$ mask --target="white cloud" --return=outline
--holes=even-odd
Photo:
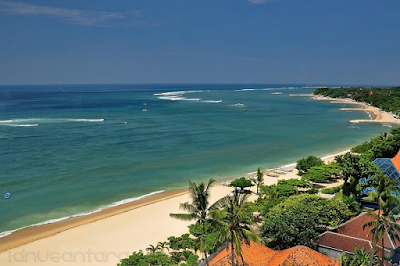
[[[34,16],[45,16],[56,17],[64,19],[72,23],[77,24],[89,26],[105,26],[109,20],[117,20],[126,19],[131,16],[137,17],[141,17],[141,12],[137,11],[131,11],[126,13],[116,12],[105,12],[64,8],[58,7],[40,6],[36,5],[18,2],[6,2],[0,1],[0,5],[3,8],[0,8],[0,12],[11,14],[27,15]]]
[[[254,4],[259,4],[271,1],[274,1],[272,0],[247,0],[249,3]]]

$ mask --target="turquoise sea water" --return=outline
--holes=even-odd
[[[367,119],[369,115],[362,111],[347,112],[338,110],[343,104],[331,104],[327,101],[315,101],[308,97],[289,97],[290,93],[299,94],[312,93],[314,89],[295,86],[267,85],[161,85],[90,85],[46,86],[0,86],[0,193],[10,192],[12,196],[9,200],[0,199],[0,235],[4,236],[11,231],[29,225],[58,220],[73,215],[80,215],[113,205],[120,204],[144,195],[185,186],[188,178],[197,181],[235,177],[254,171],[258,167],[269,168],[291,163],[310,154],[321,156],[341,151],[371,138],[388,129],[375,124],[361,124],[358,129],[350,128],[349,119]],[[272,92],[283,92],[273,96]]]

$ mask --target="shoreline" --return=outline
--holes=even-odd
[[[327,96],[314,95],[313,98],[315,100],[321,100],[330,101],[330,103],[341,103],[357,105],[361,106],[361,108],[340,108],[340,110],[345,111],[364,111],[368,113],[370,117],[370,120],[364,119],[357,119],[349,120],[348,122],[353,124],[364,123],[372,123],[391,124],[395,124],[400,125],[400,119],[396,119],[387,112],[386,111],[382,111],[377,107],[349,99],[345,99],[326,97]]]
[[[10,234],[0,238],[0,255],[5,252],[42,239],[50,238],[61,233],[86,225],[93,224],[99,221],[126,213],[128,213],[149,205],[156,205],[159,203],[182,196],[188,196],[188,188],[179,188],[177,189],[169,190],[145,197],[126,203],[120,205],[107,208],[86,215],[67,218],[60,221],[38,225],[28,226],[21,229],[17,229]],[[295,168],[296,163],[292,163],[276,167],[262,170],[265,179],[264,184],[269,185],[276,183],[281,179],[300,178],[297,174],[297,170]],[[268,171],[281,170],[282,168],[291,169],[295,171],[283,175],[279,177],[274,177],[264,174]],[[319,157],[327,163],[333,160],[335,156],[346,153],[351,150],[347,149],[339,152],[330,153]],[[234,177],[219,179],[214,183],[213,188],[220,187],[225,183],[240,177],[239,175]],[[248,177],[247,178],[252,176],[257,172],[251,172],[243,175]],[[226,188],[231,189],[225,186],[223,186]]]

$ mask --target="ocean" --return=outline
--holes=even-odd
[[[156,84],[152,85],[72,85],[0,86],[0,193],[11,192],[11,199],[0,199],[0,236],[4,236],[19,228],[62,220],[72,216],[79,216],[161,192],[186,186],[188,178],[196,182],[212,179],[224,179],[243,176],[259,167],[266,169],[292,163],[308,155],[322,156],[339,152],[369,139],[389,129],[377,124],[361,124],[353,128],[347,121],[351,119],[368,119],[368,114],[361,111],[345,112],[338,108],[353,106],[313,100],[309,97],[290,97],[289,94],[311,94],[315,89],[292,85],[195,85]],[[270,94],[276,91],[283,94]]]

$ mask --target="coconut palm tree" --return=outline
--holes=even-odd
[[[200,250],[204,253],[207,265],[208,265],[207,253],[205,237],[206,237],[204,227],[205,223],[209,218],[209,211],[215,208],[209,204],[210,194],[210,189],[215,180],[211,179],[208,182],[208,184],[201,183],[198,185],[188,179],[189,183],[189,193],[192,203],[186,202],[180,204],[180,209],[189,212],[182,214],[170,214],[170,217],[186,221],[196,220],[196,226],[201,226],[202,230],[202,234],[199,238],[200,242]]]
[[[260,169],[259,167],[257,170],[257,174],[256,178],[252,178],[251,181],[256,185],[257,189],[257,194],[259,194],[259,187],[263,184],[264,180],[263,174]]]
[[[157,245],[156,247],[152,245],[150,245],[147,249],[146,247],[146,251],[148,251],[148,253],[155,254],[159,249],[159,248]]]
[[[356,246],[354,249],[354,255],[349,255],[348,253],[344,252],[340,255],[339,260],[339,265],[342,266],[366,266],[370,263],[371,255],[373,258],[373,263],[379,263],[379,259],[376,253],[372,256],[372,249],[368,252],[366,252],[365,248],[359,249]]]
[[[367,214],[375,218],[374,219],[364,224],[363,227],[364,228],[368,226],[372,226],[367,236],[371,234],[375,235],[376,242],[378,239],[382,239],[382,252],[381,265],[384,265],[384,257],[385,247],[384,243],[385,235],[388,235],[391,240],[395,243],[400,242],[400,237],[398,233],[400,230],[400,226],[397,222],[398,219],[394,216],[393,212],[390,212],[386,215],[379,215],[374,212],[370,211]],[[376,247],[376,243],[374,243],[374,248]]]
[[[164,251],[164,249],[167,249],[169,252],[169,248],[167,244],[169,242],[158,242],[157,247],[159,250]]]
[[[214,218],[214,220],[220,231],[220,233],[217,238],[218,243],[222,243],[229,241],[231,245],[232,266],[234,265],[234,250],[236,250],[236,254],[241,257],[242,262],[244,263],[241,251],[241,245],[242,241],[250,245],[250,240],[260,243],[261,241],[257,234],[249,227],[254,224],[246,214],[245,209],[247,205],[246,202],[250,194],[241,194],[234,190],[233,195],[229,195],[217,201],[215,205],[223,209],[215,209],[210,212],[210,216]]]
[[[377,213],[371,212],[373,211],[368,211],[367,215],[377,218],[367,222],[363,225],[363,229],[368,226],[372,226],[367,236],[371,234],[373,235],[373,251],[375,252],[378,239],[382,238],[382,245],[383,249],[382,256],[382,264],[383,266],[384,248],[384,236],[388,233],[392,240],[395,242],[397,241],[399,237],[394,229],[397,227],[391,223],[391,220],[394,219],[393,212],[395,205],[398,209],[399,202],[400,204],[398,197],[394,196],[393,193],[397,193],[399,196],[398,181],[393,178],[389,178],[385,173],[380,172],[374,176],[377,181],[376,192],[370,192],[369,198],[375,198],[378,203],[378,209]],[[373,262],[371,256],[370,266],[372,266]]]

